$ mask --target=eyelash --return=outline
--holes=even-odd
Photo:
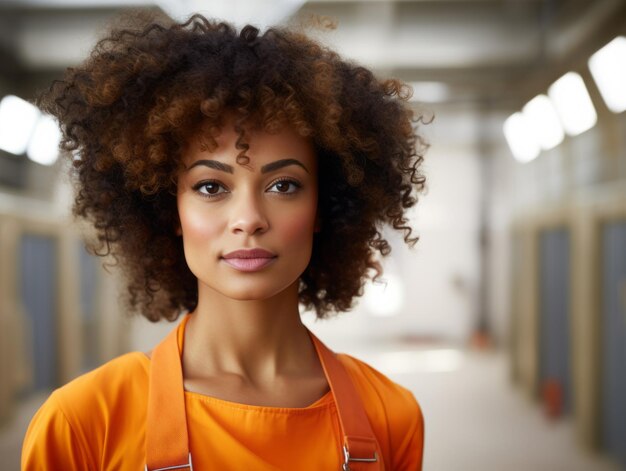
[[[202,197],[209,199],[215,198],[220,196],[225,193],[209,194],[203,193],[199,190],[207,185],[212,184],[223,186],[219,181],[215,180],[205,180],[194,185],[192,189]],[[302,186],[297,180],[290,179],[286,178],[281,178],[271,183],[270,188],[279,183],[289,183],[293,184],[296,188],[296,190],[290,193],[278,192],[272,192],[285,196],[292,196],[297,193]]]

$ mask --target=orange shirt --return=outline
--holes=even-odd
[[[141,352],[131,352],[118,357],[54,391],[32,419],[24,440],[22,452],[22,471],[47,470],[122,470],[137,471],[145,469],[145,430],[150,364],[150,359]],[[303,408],[272,407],[242,404],[185,391],[185,402],[190,448],[195,470],[296,470],[301,471],[340,470],[343,462],[341,452],[342,436],[334,399],[330,391],[311,405]],[[424,427],[421,410],[412,393],[363,362],[347,354],[338,354],[354,382],[380,446],[387,471],[422,470]]]

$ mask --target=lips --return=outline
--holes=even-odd
[[[257,271],[274,262],[277,256],[271,252],[258,248],[253,249],[243,249],[230,252],[222,257],[226,263],[237,270],[245,272],[250,272]]]
[[[224,255],[223,258],[226,259],[263,259],[274,258],[276,255],[266,250],[259,248],[253,249],[247,249],[237,250]]]

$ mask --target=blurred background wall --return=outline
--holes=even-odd
[[[481,418],[503,413],[479,397],[470,398],[453,389],[478,387],[493,366],[501,375],[502,397],[517,397],[520,416],[537,413],[546,436],[571,436],[573,449],[596,461],[581,461],[573,468],[566,453],[553,447],[550,458],[520,469],[626,469],[626,112],[626,1],[620,0],[379,0],[175,1],[1,0],[0,5],[0,171],[0,425],[0,437],[23,433],[19,416],[22,404],[40,404],[50,390],[128,350],[148,350],[173,326],[126,318],[117,301],[122,285],[114,269],[108,271],[82,247],[91,230],[69,217],[72,196],[64,160],[56,159],[53,129],[34,145],[34,125],[22,132],[29,114],[45,129],[45,119],[13,97],[30,102],[67,68],[82,62],[112,18],[133,8],[158,10],[180,20],[196,11],[242,25],[248,22],[260,26],[305,20],[310,14],[326,15],[338,22],[335,31],[311,33],[346,57],[373,69],[379,78],[396,77],[413,87],[412,107],[434,122],[417,128],[430,144],[423,167],[428,189],[411,214],[411,223],[421,240],[410,250],[397,232],[386,230],[393,252],[384,262],[386,286],[371,285],[353,310],[332,321],[315,323],[310,313],[303,313],[303,320],[334,349],[356,352],[411,387],[427,415],[426,469],[500,469],[516,452],[512,440],[497,445],[486,431],[525,427],[520,423],[482,423],[436,414],[452,404],[482,402]],[[492,458],[466,450],[468,437],[482,434],[494,453]],[[2,145],[21,132],[27,133],[24,146]],[[20,440],[7,439],[4,451],[14,454]],[[456,445],[457,461],[450,461],[448,446]],[[450,437],[450,429],[461,430],[458,444]],[[556,423],[567,423],[565,431],[549,429]]]

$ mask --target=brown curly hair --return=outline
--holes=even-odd
[[[385,222],[405,232],[404,241],[413,246],[419,238],[412,239],[404,212],[418,202],[411,192],[424,190],[425,177],[417,171],[428,146],[415,130],[418,122],[425,122],[406,105],[412,89],[396,79],[378,80],[369,69],[347,61],[293,27],[272,27],[262,33],[250,24],[238,31],[231,24],[209,20],[197,14],[182,24],[156,17],[139,16],[122,27],[113,27],[95,47],[88,59],[77,68],[68,68],[63,79],[56,81],[38,97],[38,106],[58,119],[63,133],[61,147],[72,161],[71,174],[76,192],[72,212],[94,224],[97,238],[87,244],[92,254],[111,257],[121,265],[127,288],[124,299],[129,313],[139,312],[151,321],[174,320],[185,310],[192,311],[198,302],[197,280],[186,264],[181,238],[174,233],[177,221],[176,184],[184,143],[200,125],[219,131],[224,113],[234,111],[239,159],[246,160],[246,129],[253,124],[270,133],[287,124],[314,143],[319,162],[319,211],[323,229],[315,234],[311,261],[300,278],[299,299],[306,309],[314,309],[318,318],[328,317],[329,311],[350,311],[354,297],[362,295],[369,269],[382,272],[373,255],[376,249],[385,257],[392,249],[379,230]]]

